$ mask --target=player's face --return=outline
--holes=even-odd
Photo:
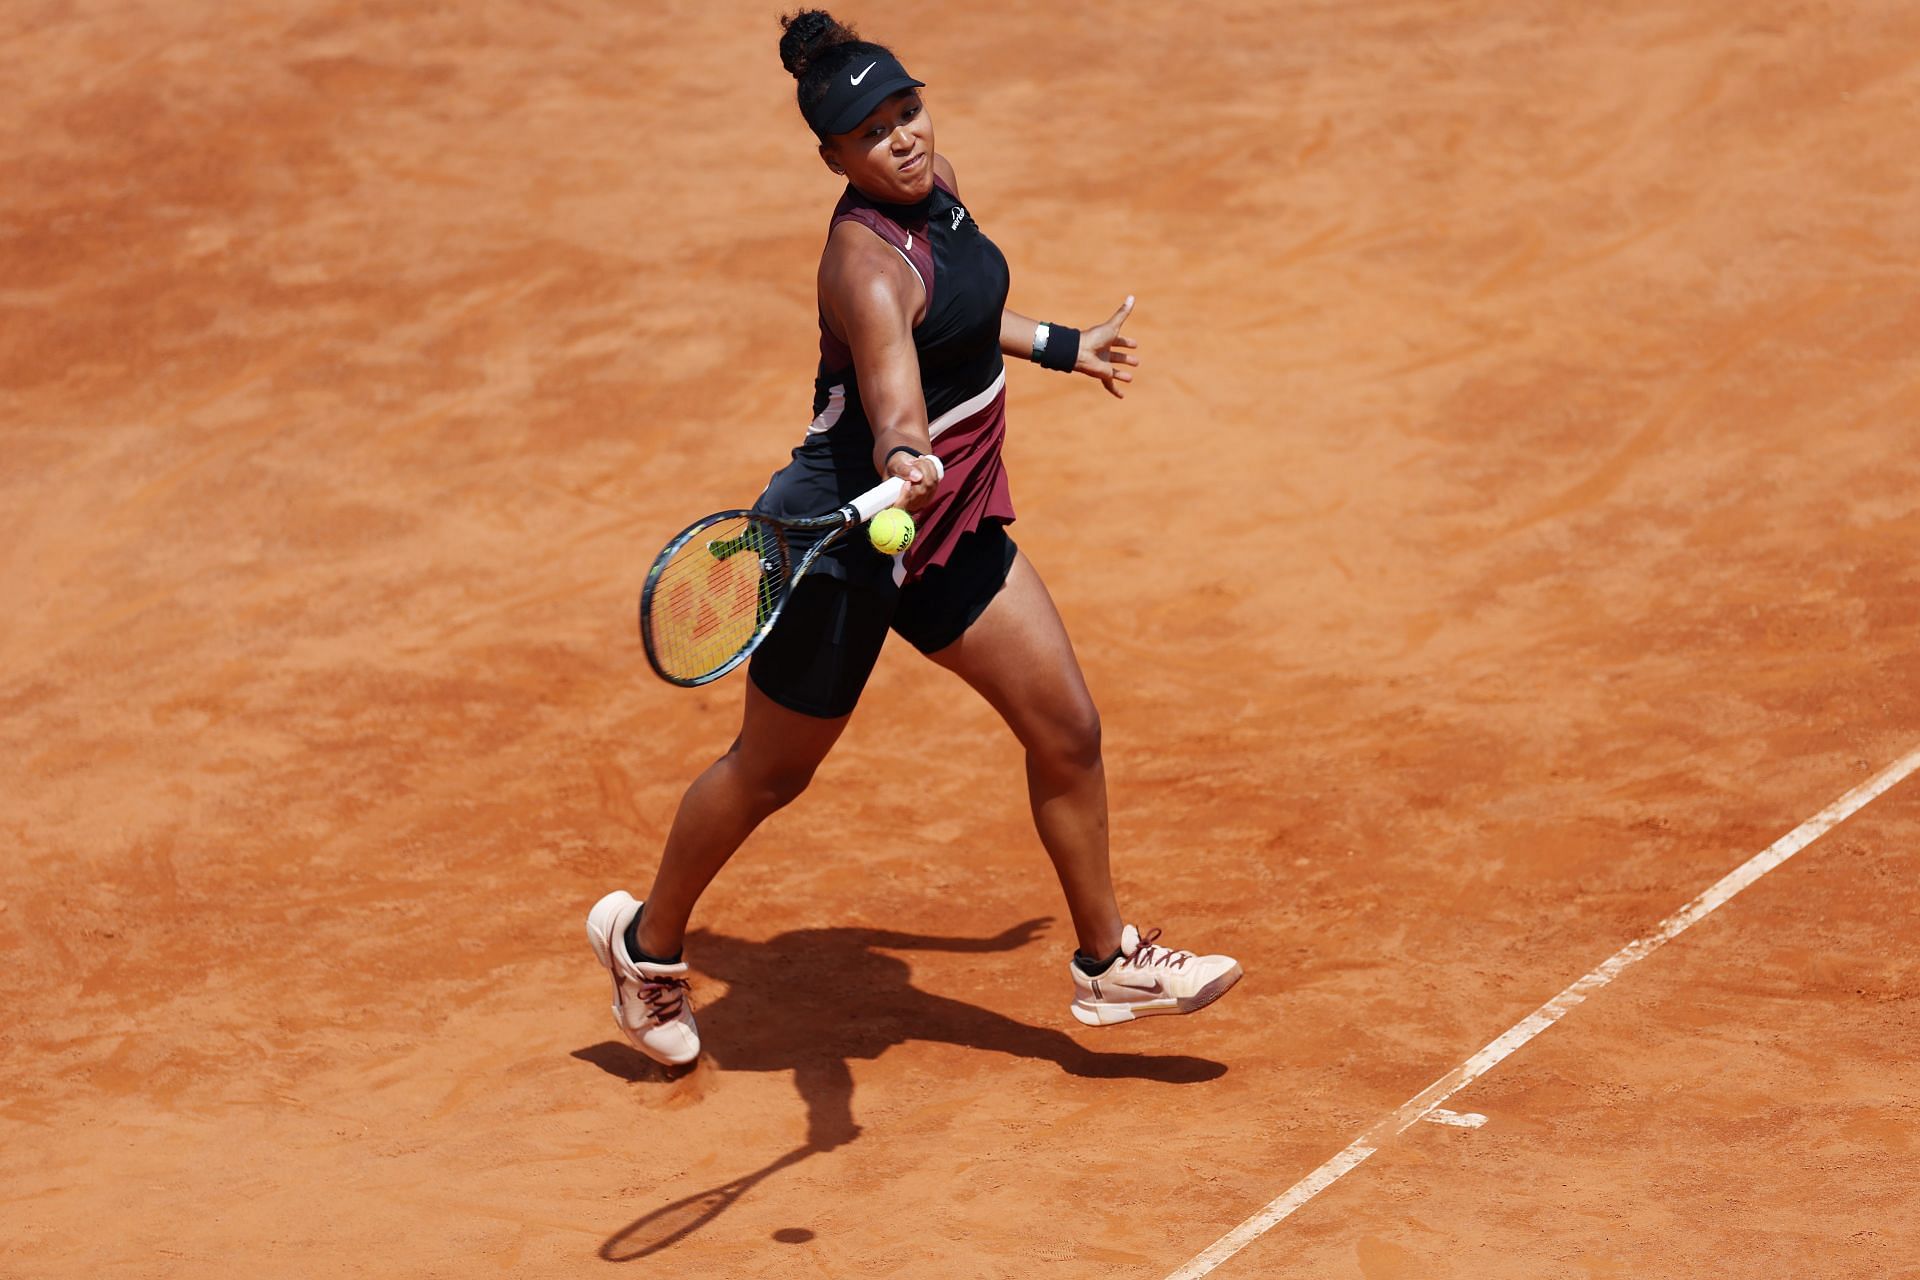
[[[926,198],[933,189],[934,132],[929,115],[917,90],[907,89],[891,96],[852,131],[834,136],[819,149],[824,160],[837,172],[844,173],[854,186],[871,198],[884,203],[911,204]]]

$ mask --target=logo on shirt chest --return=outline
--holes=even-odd
[[[968,216],[967,210],[963,207],[957,206],[951,210],[950,232],[957,230],[962,221],[966,220]]]

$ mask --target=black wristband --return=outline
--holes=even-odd
[[[925,456],[922,452],[908,445],[903,444],[896,446],[888,452],[883,459],[882,466],[883,470],[890,463],[893,456],[898,453],[905,452],[916,458]]]
[[[1077,363],[1080,335],[1080,330],[1052,324],[1044,325],[1045,335],[1031,357],[1044,368],[1059,371],[1073,371]]]

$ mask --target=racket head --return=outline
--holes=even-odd
[[[712,514],[681,533],[662,550],[647,575],[638,607],[641,636],[649,664],[662,679],[682,687],[696,687],[720,678],[742,663],[776,623],[794,580],[793,552],[782,526],[745,510]]]

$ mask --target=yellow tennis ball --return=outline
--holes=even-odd
[[[873,546],[881,552],[890,555],[901,553],[910,546],[915,536],[916,530],[914,522],[908,513],[898,508],[888,508],[877,514],[869,523],[868,534]]]

